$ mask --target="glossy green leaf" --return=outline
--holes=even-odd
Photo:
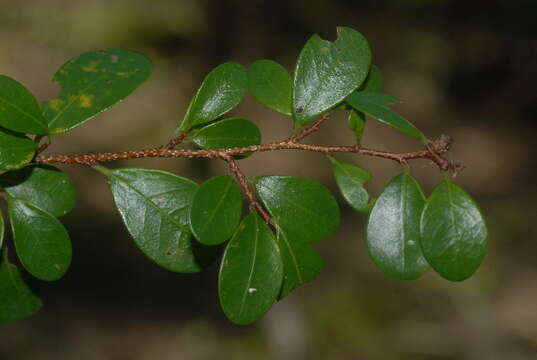
[[[249,90],[253,97],[260,103],[268,107],[285,115],[292,115],[292,98],[293,86],[291,77],[286,69],[277,62],[270,60],[258,60],[251,65],[248,71],[249,86]]]
[[[200,244],[193,239],[188,223],[188,213],[194,194],[198,188],[197,184],[189,180],[164,171],[136,168],[109,170],[100,166],[93,167],[109,178],[111,190],[117,207],[124,223],[137,246],[141,249],[144,254],[157,264],[171,271],[183,273],[199,272],[213,263],[218,255],[218,249],[206,247]]]
[[[149,59],[138,53],[121,49],[110,49],[102,51],[90,51],[70,60],[61,67],[52,79],[62,87],[59,97],[43,104],[43,115],[47,120],[50,133],[55,134],[62,133],[75,128],[129,95],[142,83],[147,79],[152,69],[152,64]]]
[[[0,187],[4,188],[6,192],[13,197],[29,201],[57,217],[67,214],[75,206],[76,195],[74,183],[67,174],[54,167],[47,165],[37,165],[33,166],[29,166],[23,169],[6,173],[0,176]]]
[[[215,245],[223,243],[231,237],[239,224],[242,212],[242,201],[240,189],[232,177],[226,175],[213,177],[203,183],[195,193],[190,211],[190,225],[193,233],[197,240],[206,245]]]
[[[301,125],[306,124],[316,117],[332,108],[342,101],[362,84],[366,78],[369,71],[371,59],[371,52],[366,39],[357,31],[344,27],[338,27],[338,39],[334,42],[325,41],[316,34],[309,39],[299,56],[295,73],[293,100],[293,113],[295,121]]]
[[[185,116],[178,130],[186,133],[193,127],[210,122],[220,117],[238,105],[242,100],[248,88],[248,79],[247,70],[240,64],[233,62],[228,62],[218,66],[207,75],[197,93],[190,103]]]
[[[261,138],[261,134],[258,127],[250,120],[242,118],[229,118],[208,125],[196,132],[192,139],[194,143],[204,149],[216,149],[238,147],[242,147],[260,144]]]
[[[262,176],[254,179],[255,187],[261,199],[273,218],[278,227],[290,238],[301,243],[313,242],[324,239],[333,233],[339,225],[340,219],[340,212],[336,200],[327,188],[321,184],[309,179],[289,176]]]
[[[356,139],[359,144],[363,138],[363,134],[365,129],[366,122],[365,115],[361,112],[355,110],[351,110],[349,114],[348,121],[348,125],[351,130],[353,130]]]
[[[371,177],[370,173],[363,169],[355,165],[349,163],[341,162],[329,156],[329,158],[332,164],[332,170],[339,188],[344,198],[351,207],[360,212],[367,214],[370,212],[371,208],[369,201],[369,195],[363,186]]]
[[[478,268],[486,253],[487,247],[487,229],[483,218],[477,206],[467,193],[448,179],[446,179],[436,187],[427,201],[421,219],[421,243],[424,255],[431,266],[443,277],[452,281],[462,281],[471,276]]]
[[[31,93],[22,84],[11,78],[0,74],[0,126],[4,127],[11,130],[23,133],[45,135],[49,132],[46,120],[41,113],[41,109],[37,101]]]
[[[252,213],[245,217],[227,246],[221,264],[219,276],[219,293],[221,305],[227,317],[236,324],[249,324],[258,319],[266,313],[277,299],[282,285],[283,275],[283,268],[282,259],[276,242],[276,238],[269,227],[257,213]]]
[[[324,262],[316,250],[309,244],[303,243],[301,239],[292,238],[292,232],[290,233],[278,227],[277,238],[282,258],[284,271],[284,277],[282,287],[279,296],[280,299],[285,298],[292,290],[301,285],[313,281],[324,267]]]
[[[10,264],[5,253],[3,254],[0,264],[0,323],[16,321],[30,316],[36,313],[42,306],[42,302],[38,297],[33,294],[31,290],[25,282],[20,272],[15,265]]]
[[[0,128],[0,170],[7,170],[7,171],[19,169],[23,167],[32,160],[37,149],[37,144],[33,141],[22,134],[13,132],[5,129]]]
[[[372,64],[367,77],[364,83],[360,89],[366,91],[378,92],[382,91],[383,86],[384,82],[383,79],[383,75],[379,68],[373,64]]]
[[[17,254],[25,269],[34,276],[42,280],[52,281],[60,279],[70,266],[72,253],[70,239],[66,230],[56,217],[46,211],[27,201],[14,198],[8,196],[8,206],[13,236]]]
[[[422,253],[420,245],[420,219],[425,203],[425,198],[417,182],[409,174],[403,173],[394,178],[387,184],[372,210],[367,227],[367,242],[370,256],[375,263],[384,273],[392,278],[400,280],[413,280],[419,278],[429,267]]]
[[[359,91],[351,94],[346,100],[355,110],[363,112],[369,116],[395,128],[410,136],[423,141],[425,138],[422,132],[415,127],[412,123],[390,110],[387,105],[398,100],[388,95],[370,91]]]

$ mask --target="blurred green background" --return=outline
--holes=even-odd
[[[298,0],[294,1],[124,0],[0,0],[0,72],[20,80],[42,101],[55,97],[59,87],[50,80],[58,67],[68,59],[89,50],[121,46],[141,52],[153,59],[156,68],[149,81],[127,100],[68,134],[55,137],[48,154],[114,151],[155,146],[169,140],[204,75],[217,64],[231,60],[247,65],[259,58],[272,58],[292,70],[301,47],[314,32],[333,40],[337,24],[359,29],[370,41],[376,63],[385,73],[385,92],[403,100],[395,109],[433,138],[445,132],[456,139],[450,156],[468,167],[454,180],[476,198],[489,222],[490,252],[474,277],[462,283],[451,283],[430,272],[415,282],[392,281],[380,273],[368,258],[364,238],[365,218],[341,202],[343,218],[339,232],[317,246],[328,263],[316,282],[304,286],[274,307],[265,318],[250,327],[232,326],[220,311],[217,294],[217,267],[196,275],[173,274],[157,267],[143,256],[128,237],[102,176],[84,167],[62,167],[75,179],[79,190],[76,210],[63,219],[73,239],[74,259],[67,277],[55,283],[35,283],[46,305],[40,313],[23,321],[0,325],[0,360],[55,359],[161,359],[424,359],[537,359],[537,303],[536,158],[537,2],[517,0],[462,1],[448,0]],[[336,190],[328,162],[317,154],[289,152],[258,154],[240,162],[248,176],[275,173],[310,177]],[[138,166],[164,169],[199,181],[228,170],[218,161],[151,159],[120,162],[116,166]],[[268,141],[286,137],[292,126],[287,119],[256,104],[249,97],[234,113],[256,120]],[[370,120],[363,144],[393,151],[417,150],[420,145],[390,128]],[[377,196],[386,182],[400,170],[398,165],[386,160],[340,156],[374,172],[369,190]],[[328,125],[309,141],[330,144],[352,143],[343,114],[335,114]],[[412,171],[427,192],[442,178],[433,165],[413,161]]]

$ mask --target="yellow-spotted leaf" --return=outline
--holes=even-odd
[[[22,134],[13,132],[9,130],[0,128],[0,170],[10,171],[22,168],[32,160],[37,149],[37,144],[33,141]]]

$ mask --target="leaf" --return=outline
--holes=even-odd
[[[340,219],[339,208],[335,199],[328,189],[323,185],[309,179],[289,176],[261,176],[254,179],[254,184],[258,194],[279,228],[290,238],[301,243],[313,242],[324,239],[333,233],[339,225]]]
[[[363,113],[397,129],[406,134],[417,139],[422,140],[426,139],[423,133],[407,120],[393,112],[387,107],[387,105],[396,101],[396,99],[388,95],[369,91],[359,91],[351,94],[346,100],[355,110],[363,112]]]
[[[284,278],[280,294],[279,299],[286,297],[290,292],[300,285],[313,281],[324,267],[324,262],[316,250],[311,245],[303,243],[300,240],[290,237],[288,233],[279,228],[277,234],[277,238],[282,258],[284,270]]]
[[[333,43],[322,39],[317,35],[313,35],[308,41],[299,56],[295,72],[293,100],[293,113],[295,121],[301,125],[305,125],[314,118],[327,111],[342,101],[362,84],[366,78],[370,67],[371,53],[367,40],[357,31],[344,27],[337,27],[338,39]]]
[[[339,188],[344,198],[351,207],[360,212],[367,214],[371,211],[371,206],[369,203],[369,195],[363,186],[371,177],[370,173],[363,169],[355,165],[348,163],[338,161],[330,156],[329,159],[332,164],[332,169]]]
[[[365,128],[366,121],[365,116],[362,112],[351,110],[349,114],[348,121],[348,125],[351,130],[353,130],[356,139],[358,143],[360,143],[363,137],[363,135]]]
[[[23,279],[17,267],[9,263],[5,252],[3,258],[0,264],[0,323],[16,321],[30,316],[37,312],[42,306],[42,301],[36,296],[32,292]]]
[[[8,207],[14,241],[18,257],[26,270],[35,277],[42,280],[51,281],[57,280],[62,277],[69,267],[71,262],[72,251],[69,236],[66,230],[55,216],[31,203],[24,200],[8,197]]]
[[[413,280],[419,278],[429,267],[422,253],[420,245],[420,217],[425,204],[425,198],[417,182],[405,172],[394,178],[387,184],[372,210],[367,227],[367,242],[370,256],[375,263],[387,276],[399,280]]]
[[[198,241],[206,245],[215,245],[223,243],[231,237],[239,224],[242,211],[242,201],[240,188],[231,177],[226,175],[213,177],[203,183],[195,193],[190,211],[190,226],[194,235]]]
[[[129,95],[142,83],[147,79],[152,69],[152,63],[148,58],[136,52],[120,49],[110,49],[102,51],[90,51],[70,60],[62,66],[52,79],[62,87],[59,97],[43,104],[43,115],[47,120],[50,133],[57,134],[68,131],[82,124]]]
[[[378,92],[382,91],[383,85],[383,75],[379,68],[373,64],[372,64],[367,77],[363,85],[362,84],[361,90],[365,91]]]
[[[251,323],[263,316],[271,307],[276,300],[281,289],[283,277],[283,266],[281,257],[275,237],[271,230],[257,213],[252,213],[245,217],[234,235],[228,244],[224,253],[219,274],[219,293],[221,305],[227,317],[235,323],[244,325]]]
[[[292,115],[292,98],[293,86],[291,77],[285,68],[275,61],[269,60],[258,60],[252,64],[248,70],[249,90],[253,97],[260,103],[268,107],[285,115]]]
[[[218,255],[218,249],[202,246],[193,239],[188,223],[188,212],[198,185],[190,180],[162,171],[137,168],[130,168],[110,170],[99,165],[94,168],[109,178],[111,190],[117,207],[124,223],[135,243],[146,256],[159,265],[173,272],[186,273],[198,272],[211,265]]]
[[[74,208],[76,197],[75,187],[73,182],[67,174],[52,166],[46,165],[36,165],[34,166],[29,166],[23,169],[6,173],[0,176],[0,186],[3,187],[8,194],[15,198],[26,200],[47,211],[56,217],[63,216]]]
[[[3,215],[1,209],[0,210],[0,249],[2,249],[3,241],[5,234],[5,223],[4,225]],[[1,301],[0,303],[1,305]]]
[[[0,74],[0,126],[4,127],[11,130],[24,133],[44,135],[48,134],[48,128],[46,120],[41,113],[41,109],[37,101],[31,93],[22,84],[11,78]]]
[[[261,140],[261,134],[257,126],[250,120],[242,118],[229,118],[207,125],[196,132],[192,139],[194,143],[204,149],[215,149],[239,147],[244,147],[252,145],[259,145]]]
[[[483,218],[477,206],[467,193],[447,178],[434,189],[425,206],[421,219],[421,245],[426,259],[436,272],[446,279],[453,281],[462,281],[471,276],[478,268],[486,253],[487,245],[487,229]]]
[[[179,128],[180,132],[187,132],[194,127],[213,121],[228,112],[241,102],[248,88],[248,77],[246,69],[240,64],[233,62],[228,62],[218,66],[207,75],[197,93],[190,103],[185,116]]]
[[[23,167],[32,160],[37,149],[36,143],[24,135],[0,128],[0,170],[5,170],[9,171],[18,169]]]

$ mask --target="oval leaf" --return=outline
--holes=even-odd
[[[253,97],[260,103],[268,107],[285,115],[291,115],[293,86],[291,77],[285,68],[275,61],[269,60],[258,60],[251,65],[248,71],[249,90]]]
[[[94,167],[109,178],[112,194],[123,221],[136,244],[146,256],[159,265],[171,271],[183,273],[199,272],[213,263],[218,254],[218,249],[203,246],[194,240],[188,225],[188,213],[193,197],[198,185],[190,180],[162,171],[134,168],[110,170],[100,166]]]
[[[67,174],[54,167],[46,165],[38,165],[34,166],[29,166],[23,169],[6,173],[0,176],[0,186],[3,187],[8,194],[15,198],[26,200],[49,212],[56,217],[62,216],[71,211],[75,204],[76,196],[74,183]]]
[[[241,102],[248,88],[248,77],[246,69],[240,64],[233,62],[228,62],[218,66],[207,75],[197,93],[191,102],[182,123],[179,128],[180,132],[187,132],[193,127],[213,121],[228,112]]]
[[[110,49],[103,51],[94,51],[85,53],[65,63],[54,76],[53,80],[61,85],[62,90],[59,97],[43,104],[43,115],[47,120],[50,133],[55,134],[62,133],[75,128],[129,95],[142,83],[147,79],[152,69],[152,63],[148,58],[138,53],[121,49]]]
[[[190,212],[190,225],[194,235],[202,244],[211,245],[215,245],[223,243],[231,237],[239,224],[242,211],[242,201],[240,189],[231,176],[217,176],[210,179],[201,185],[194,196]]]
[[[261,138],[261,134],[257,126],[252,121],[242,118],[229,118],[208,125],[196,132],[192,139],[194,143],[204,149],[215,149],[241,147],[260,144]]]
[[[289,176],[261,176],[254,179],[255,189],[277,225],[289,238],[302,243],[312,242],[324,239],[333,233],[339,225],[340,219],[339,207],[334,197],[325,186],[309,179]]]
[[[41,109],[37,101],[31,93],[21,84],[12,78],[0,74],[0,126],[4,127],[11,130],[24,133],[44,135],[48,134],[47,122],[41,113]]]
[[[38,311],[42,306],[42,301],[36,296],[32,292],[24,281],[20,272],[17,267],[9,263],[6,254],[0,264],[0,323],[5,322],[10,322],[22,319],[32,315]]]
[[[433,269],[443,277],[452,281],[462,281],[471,276],[478,268],[486,253],[487,245],[487,230],[483,217],[473,200],[459,187],[447,179],[436,187],[427,202],[421,218],[421,243],[424,255]]]
[[[359,144],[363,138],[363,134],[365,129],[366,122],[365,115],[361,112],[353,110],[351,110],[349,114],[348,121],[348,125],[351,130],[353,130],[356,139]]]
[[[355,165],[348,163],[338,161],[332,157],[329,158],[332,164],[332,169],[339,188],[344,198],[351,207],[360,212],[368,214],[370,210],[369,195],[363,186],[371,177],[370,173],[363,169]]]
[[[227,317],[236,324],[249,324],[258,319],[266,313],[277,299],[282,285],[283,275],[283,266],[282,261],[275,237],[271,230],[257,213],[252,213],[245,217],[227,246],[221,264],[219,276],[219,293],[221,305]]]
[[[360,86],[366,78],[370,67],[371,59],[371,52],[366,39],[357,31],[344,27],[337,28],[338,38],[334,43],[323,40],[317,35],[312,36],[308,41],[299,56],[295,72],[293,100],[293,113],[295,121],[301,125],[307,124],[314,118],[327,111],[342,101]]]
[[[27,271],[34,276],[42,280],[52,281],[60,279],[70,266],[72,253],[70,239],[66,230],[56,217],[33,204],[26,201],[9,197],[8,200],[8,206],[13,236],[17,254],[22,264]]]
[[[402,173],[389,182],[376,202],[372,210],[367,227],[367,242],[371,258],[384,273],[392,278],[400,280],[414,280],[421,276],[429,267],[422,253],[420,245],[420,219],[425,203],[425,198],[417,182],[406,173]]]
[[[404,133],[419,140],[423,140],[426,138],[421,131],[417,129],[414,125],[388,108],[387,105],[397,101],[397,99],[385,94],[369,91],[359,91],[348,96],[346,100],[355,110],[363,112],[369,116],[395,128]]]
[[[32,160],[37,149],[36,143],[25,136],[24,135],[0,128],[0,170],[15,170],[23,167]]]

